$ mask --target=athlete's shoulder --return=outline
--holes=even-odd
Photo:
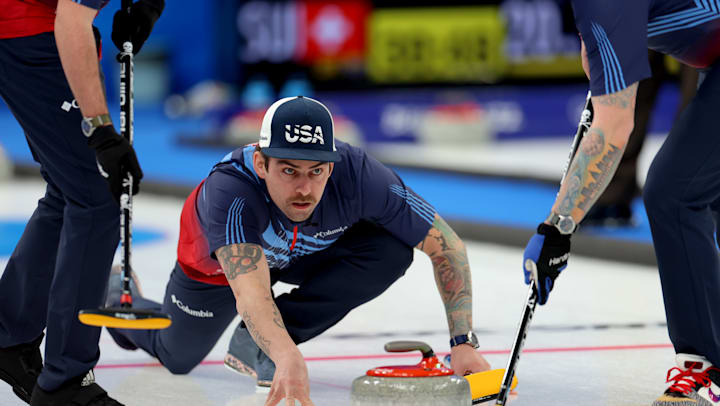
[[[253,162],[253,155],[255,151],[255,144],[247,145],[236,149],[226,155],[212,168],[210,175],[218,172],[243,179],[251,183],[256,184],[260,184],[260,179],[254,169]]]
[[[360,147],[354,146],[345,142],[337,140],[336,143],[336,148],[341,156],[341,161],[335,165],[346,166],[353,166],[366,160],[368,155],[366,151]]]
[[[252,163],[252,156],[254,152],[254,146],[245,146],[237,149],[228,154],[219,162],[214,166],[206,178],[205,183],[204,190],[207,195],[212,196],[216,199],[225,196],[245,196],[251,200],[258,201],[266,200],[266,191],[264,184],[254,171]]]
[[[361,178],[362,172],[367,164],[368,155],[364,149],[349,144],[341,141],[336,141],[336,148],[342,159],[334,165],[333,178],[346,182],[355,183],[353,182]]]

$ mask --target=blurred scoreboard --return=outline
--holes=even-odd
[[[388,9],[375,11],[371,18],[368,32],[369,44],[366,60],[367,72],[372,81],[379,83],[446,82],[496,82],[507,70],[507,59],[503,49],[505,37],[505,24],[497,7],[478,7],[464,8],[451,8]]]
[[[246,78],[258,73],[278,77],[300,72],[320,87],[344,88],[364,85],[493,83],[516,79],[572,78],[583,76],[579,60],[579,40],[572,23],[568,2],[563,0],[509,0],[462,2],[387,2],[363,0],[304,0],[286,1],[254,0],[237,3],[237,55],[239,77]]]

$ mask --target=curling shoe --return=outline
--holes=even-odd
[[[0,348],[0,378],[11,386],[14,393],[26,403],[30,403],[30,398],[43,365],[42,358],[39,347],[45,335],[41,334],[38,338],[29,343],[21,344],[12,347]]]
[[[271,386],[275,371],[275,364],[257,345],[252,338],[244,323],[240,323],[236,329],[231,339],[227,353],[224,360],[225,366],[233,371],[256,378],[258,388],[268,388]]]
[[[36,384],[30,402],[30,406],[123,406],[122,404],[109,397],[105,390],[95,383],[94,374],[91,369],[85,376],[73,379],[65,383],[59,388],[53,391],[47,392],[42,389]]]
[[[720,406],[720,370],[712,365],[706,358],[696,355],[679,353],[675,356],[678,367],[674,367],[669,370],[667,376],[667,382],[672,385],[654,402],[651,406]]]

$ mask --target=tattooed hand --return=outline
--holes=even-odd
[[[302,355],[287,330],[280,311],[273,298],[271,287],[270,271],[263,250],[259,245],[242,243],[225,246],[214,251],[236,298],[237,309],[255,343],[273,362],[276,368],[266,405],[276,405],[283,399],[297,399],[304,405],[312,405],[309,396],[309,384],[306,365]]]

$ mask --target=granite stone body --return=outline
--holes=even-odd
[[[464,378],[453,375],[452,376],[413,378],[407,378],[360,376],[353,381],[351,395],[351,402],[352,406],[454,406],[471,406],[471,393],[468,381]]]

